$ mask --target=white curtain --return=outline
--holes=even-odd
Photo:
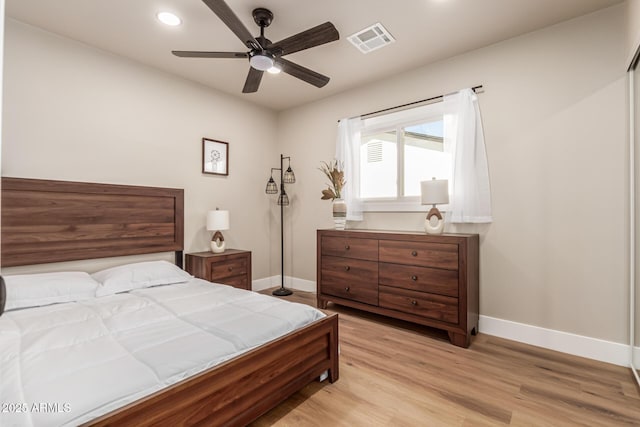
[[[477,96],[471,89],[464,89],[456,93],[444,96],[444,150],[452,153],[452,179],[450,183],[450,202],[447,220],[453,223],[487,223],[492,222],[490,188],[488,168],[482,125]]]
[[[362,210],[362,203],[358,197],[359,181],[360,176],[359,172],[360,162],[360,146],[362,122],[360,118],[353,118],[351,119],[343,119],[338,122],[338,132],[335,158],[344,166],[345,178],[346,183],[341,194],[347,206],[347,215],[346,219],[350,221],[360,221],[363,219]]]

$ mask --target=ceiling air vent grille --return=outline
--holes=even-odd
[[[348,40],[363,53],[365,54],[383,47],[396,41],[391,34],[385,29],[381,23],[377,23],[360,31],[348,37]]]

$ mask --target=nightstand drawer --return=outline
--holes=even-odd
[[[400,241],[380,241],[379,248],[379,260],[383,262],[412,265],[454,270],[458,269],[458,244],[406,242]]]
[[[234,276],[243,275],[247,275],[247,259],[243,257],[241,258],[227,259],[227,260],[218,262],[214,261],[211,262],[210,271],[210,281],[215,282],[222,281],[227,278]]]
[[[322,237],[321,246],[321,254],[324,256],[344,257],[358,259],[376,261],[378,260],[378,241],[374,239],[368,239],[350,238],[330,236]]]
[[[382,285],[448,296],[458,297],[458,289],[459,287],[457,270],[448,270],[397,264],[383,263],[379,263],[379,283]]]
[[[247,277],[246,275],[242,275],[240,276],[236,276],[225,278],[222,282],[223,284],[235,287],[238,288],[251,290],[250,289],[249,285],[248,287]],[[216,282],[215,279],[214,282]]]
[[[228,249],[221,253],[203,252],[186,254],[185,261],[187,271],[196,277],[212,282],[220,283],[238,288],[251,290],[252,281],[251,278],[251,252],[242,250],[232,249]]]
[[[384,286],[379,286],[379,306],[416,315],[455,324],[458,323],[458,299],[450,297],[443,296]]]
[[[335,257],[322,257],[321,277],[322,285],[322,292],[327,294],[368,304],[376,305],[378,302],[378,276],[377,263],[369,261]]]

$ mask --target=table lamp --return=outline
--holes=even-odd
[[[432,207],[427,214],[425,221],[425,230],[427,234],[442,234],[444,227],[444,220],[441,213],[436,206],[438,204],[445,204],[449,203],[448,180],[436,180],[435,176],[431,181],[421,181],[421,205],[432,205]]]
[[[216,232],[212,235],[211,246],[212,253],[223,253],[225,250],[225,245],[224,238],[221,231],[229,229],[229,212],[226,210],[219,210],[217,207],[216,210],[210,211],[207,214],[207,230]]]

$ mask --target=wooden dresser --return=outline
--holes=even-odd
[[[186,254],[185,261],[186,266],[185,270],[196,277],[212,282],[224,284],[243,289],[251,290],[252,279],[251,276],[251,252],[246,250],[228,249],[221,253],[213,253],[209,251]]]
[[[478,234],[454,234],[432,235],[413,233],[355,230],[343,231],[335,230],[317,230],[317,293],[318,307],[325,309],[329,301],[334,303],[446,330],[452,343],[462,347],[469,347],[472,334],[477,332],[478,321],[479,239]]]

